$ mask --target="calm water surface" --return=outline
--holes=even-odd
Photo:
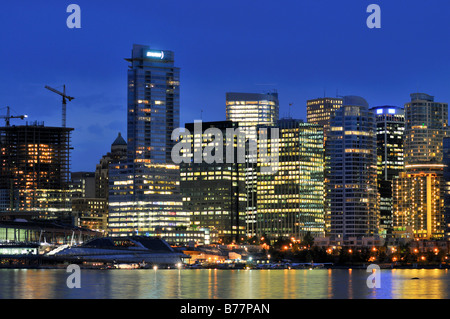
[[[365,270],[329,270],[325,269],[303,270],[216,270],[212,269],[152,270],[81,270],[81,288],[67,288],[66,281],[69,275],[65,270],[24,270],[0,269],[0,299],[55,299],[94,298],[109,299],[124,298],[139,299],[143,298],[184,299],[301,299],[319,299],[323,298],[334,299],[407,299],[411,298],[442,299],[450,299],[450,274],[448,270],[403,269],[381,270],[381,288],[367,288],[366,281],[369,275]],[[413,281],[414,277],[421,278]]]

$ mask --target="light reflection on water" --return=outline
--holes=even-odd
[[[69,289],[65,283],[70,274],[63,270],[22,270],[0,269],[0,299],[30,299],[95,298],[108,299],[123,298],[138,299],[142,298],[161,299],[290,299],[363,299],[369,298],[388,299],[429,299],[433,298],[446,299],[450,298],[450,273],[446,270],[403,269],[381,270],[381,288],[367,288],[366,281],[369,275],[365,270],[332,270],[328,269],[300,270],[216,270],[212,269],[182,270],[87,270],[81,269],[81,289]],[[421,278],[414,281],[414,277]]]

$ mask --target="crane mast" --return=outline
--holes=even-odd
[[[10,119],[17,118],[22,119],[22,120],[28,116],[26,115],[22,115],[14,116],[10,115],[10,108],[11,107],[7,106],[7,111],[6,116],[0,116],[0,118],[6,119],[5,120],[5,126],[8,127],[10,126]]]
[[[67,95],[66,94],[66,88],[64,84],[63,86],[63,92],[61,92],[55,89],[48,86],[45,86],[45,88],[61,96],[62,96],[62,127],[66,127],[66,110],[67,100],[70,101],[74,99],[75,98]]]

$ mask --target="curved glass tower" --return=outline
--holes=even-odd
[[[330,121],[330,132],[326,144],[327,152],[329,156],[330,164],[327,170],[328,181],[326,189],[326,198],[330,220],[330,236],[336,240],[343,241],[353,238],[372,237],[377,236],[379,231],[379,219],[377,181],[377,157],[375,115],[368,109],[368,104],[363,98],[355,96],[346,96],[343,101],[343,106],[335,112],[335,116]]]

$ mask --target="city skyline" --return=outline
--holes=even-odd
[[[202,1],[191,4],[175,1],[168,3],[148,3],[137,1],[129,6],[129,11],[125,15],[119,2],[111,2],[107,7],[79,0],[82,11],[82,28],[73,30],[66,28],[65,21],[68,15],[63,4],[40,4],[29,2],[26,6],[11,4],[7,15],[2,15],[1,24],[4,31],[14,29],[14,33],[4,32],[1,37],[13,49],[0,51],[2,71],[9,77],[0,90],[1,97],[0,112],[5,113],[5,106],[11,106],[13,114],[29,114],[28,121],[44,121],[47,126],[59,126],[61,121],[61,106],[59,97],[44,89],[45,84],[59,89],[65,83],[69,95],[76,97],[67,107],[67,125],[74,128],[72,171],[93,171],[97,163],[119,132],[126,136],[126,123],[123,119],[126,109],[126,61],[133,43],[149,44],[153,49],[168,49],[176,52],[178,64],[182,72],[182,85],[180,89],[180,126],[201,118],[206,121],[225,120],[225,92],[250,92],[261,93],[277,89],[280,101],[280,118],[289,114],[294,118],[306,119],[306,100],[324,96],[357,95],[365,97],[371,107],[379,105],[405,105],[411,92],[425,92],[439,97],[443,101],[450,101],[446,86],[450,65],[447,61],[449,46],[439,35],[450,29],[445,23],[445,5],[425,4],[413,0],[408,6],[378,1],[382,9],[382,29],[372,30],[365,25],[367,4],[347,1],[336,3],[282,3],[264,2],[257,6],[246,2],[213,3]],[[434,46],[434,50],[427,50],[427,46],[415,46],[412,54],[406,54],[413,43],[420,43],[425,40]],[[13,124],[18,125],[26,121],[14,120]],[[261,23],[264,19],[275,22],[267,24]],[[142,18],[148,14],[153,22]]]
[[[0,299],[146,299],[146,312],[160,311],[170,318],[187,316],[276,317],[298,310],[303,299],[310,306],[312,300],[450,299],[450,41],[450,1],[356,1],[182,0],[24,1],[3,3],[0,21]]]

